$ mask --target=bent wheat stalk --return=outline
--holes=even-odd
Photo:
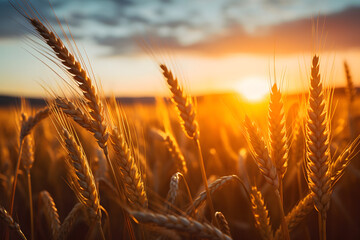
[[[217,228],[211,225],[207,224],[203,224],[195,220],[186,217],[167,214],[168,215],[159,214],[146,211],[141,212],[131,211],[129,212],[138,222],[145,223],[153,223],[159,226],[191,234],[198,237],[203,238],[214,240],[231,240],[231,237],[223,233]]]
[[[250,200],[250,196],[245,184],[244,183],[238,176],[234,175],[230,175],[228,176],[224,176],[220,178],[217,179],[209,185],[209,190],[211,194],[222,188],[225,184],[231,182],[231,181],[235,181],[239,182],[244,189],[246,193]],[[186,210],[187,215],[191,216],[196,209],[206,200],[207,200],[207,195],[206,191],[202,191],[196,198],[191,206]]]
[[[86,103],[90,110],[90,114],[92,118],[92,123],[93,127],[97,130],[97,134],[94,135],[96,138],[100,147],[104,149],[106,155],[107,151],[107,140],[108,136],[107,131],[107,127],[105,123],[104,110],[103,105],[96,91],[96,89],[86,70],[82,66],[81,64],[76,58],[66,47],[63,43],[61,39],[53,32],[48,29],[43,23],[36,18],[28,18],[29,21],[40,35],[48,46],[52,47],[51,48],[64,66],[64,67],[72,77],[75,82],[82,91],[83,95],[86,100]]]
[[[170,90],[172,93],[172,100],[175,105],[178,112],[182,127],[184,131],[189,138],[194,140],[196,146],[198,151],[198,156],[201,174],[203,183],[205,187],[210,210],[212,219],[212,221],[216,223],[215,212],[214,207],[209,190],[205,168],[199,138],[200,133],[198,123],[196,119],[196,112],[192,102],[191,97],[185,94],[176,77],[174,77],[173,73],[168,69],[166,65],[162,64],[160,66],[163,72],[163,75],[166,80]]]

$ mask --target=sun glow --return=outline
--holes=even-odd
[[[269,92],[269,86],[267,81],[265,78],[257,76],[249,76],[251,77],[247,77],[242,80],[237,84],[236,91],[242,96],[249,101],[253,102],[257,102],[262,100]]]

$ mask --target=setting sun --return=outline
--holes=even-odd
[[[242,96],[248,100],[254,102],[262,100],[269,92],[269,88],[268,83],[266,79],[258,76],[249,76],[251,77],[247,77],[240,81],[237,85],[236,91]]]

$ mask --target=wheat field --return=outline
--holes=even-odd
[[[308,63],[308,77],[309,87],[306,93],[287,95],[276,81],[272,84],[267,100],[257,104],[246,102],[234,94],[193,96],[183,87],[183,83],[170,64],[163,62],[156,63],[169,90],[168,97],[130,103],[104,95],[99,81],[95,79],[74,46],[69,46],[68,39],[62,39],[35,11],[17,8],[32,28],[38,42],[47,49],[59,68],[54,71],[65,71],[68,78],[61,91],[48,90],[48,96],[40,107],[23,98],[16,106],[0,108],[0,239],[247,239],[360,239],[360,209],[359,205],[360,163],[358,159],[360,126],[359,97],[347,63],[343,65],[345,89],[334,89],[325,84],[322,74],[322,52],[315,52]]]

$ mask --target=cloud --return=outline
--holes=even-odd
[[[116,37],[112,36],[104,37],[95,37],[94,39],[96,43],[102,46],[108,47],[109,50],[105,53],[105,56],[115,56],[127,54],[130,55],[135,55],[143,52],[142,47],[144,47],[144,44],[153,47],[157,47],[160,42],[166,44],[166,48],[175,49],[179,49],[181,45],[177,38],[172,36],[161,36],[154,32],[148,35],[146,39],[140,34],[129,36],[120,36]],[[156,43],[156,46],[153,44],[151,43]]]
[[[286,54],[307,51],[311,50],[317,35],[321,35],[323,24],[326,37],[325,48],[333,50],[360,47],[360,7],[354,7],[319,17],[320,30],[315,36],[312,32],[313,23],[311,17],[303,17],[299,19],[297,14],[296,20],[283,20],[280,12],[277,20],[265,26],[261,23],[269,17],[273,18],[276,12],[269,12],[267,17],[254,24],[255,28],[250,33],[248,27],[253,23],[228,13],[228,9],[236,8],[249,5],[251,0],[237,1],[227,0],[221,5],[213,5],[209,4],[201,8],[197,1],[193,4],[184,6],[182,0],[160,0],[149,2],[145,0],[105,0],[100,3],[98,0],[89,0],[85,6],[82,1],[60,0],[51,3],[61,20],[63,15],[74,35],[80,38],[83,34],[87,39],[91,38],[99,45],[109,48],[109,54],[138,54],[141,48],[136,46],[134,39],[141,39],[148,38],[171,47],[175,50],[211,56],[245,53],[268,54],[273,52]],[[22,17],[12,8],[7,1],[0,1],[0,38],[18,37],[29,32],[19,28],[18,20]],[[36,9],[56,27],[56,20],[46,0],[37,0]],[[287,8],[290,3],[295,4],[297,0],[267,0],[263,2],[275,8]],[[258,14],[263,15],[264,9],[253,8],[252,18],[256,18]],[[178,7],[183,7],[182,11],[178,11]],[[322,47],[324,42],[319,42]],[[311,1],[307,4],[311,7]]]
[[[136,43],[135,39],[141,39],[149,37],[155,43],[161,46],[161,43],[165,43],[166,47],[171,47],[172,50],[215,57],[225,55],[245,53],[256,54],[270,54],[274,53],[281,54],[288,54],[311,51],[315,45],[319,47],[323,50],[338,50],[356,47],[360,47],[360,7],[353,7],[333,14],[310,17],[270,26],[257,28],[256,31],[250,33],[244,29],[243,25],[235,20],[228,19],[225,29],[221,32],[217,32],[206,37],[192,44],[185,44],[180,41],[176,34],[171,33],[167,35],[160,34],[156,28],[167,26],[170,28],[183,27],[190,29],[196,27],[185,21],[179,21],[154,24],[151,28],[151,35],[141,36],[138,32],[130,36],[95,37],[97,44],[110,48],[109,55],[128,54],[138,54],[138,51],[142,51],[140,47],[136,48]],[[317,25],[317,21],[319,28],[316,32],[312,31],[313,27]],[[318,40],[321,36],[323,40]]]
[[[33,29],[25,24],[25,20],[18,11],[23,12],[24,10],[29,13],[30,13],[28,6],[24,5],[26,1],[18,1],[13,1],[15,8],[7,1],[0,1],[0,39],[9,38],[15,38],[29,33],[28,29]],[[35,11],[48,21],[52,25],[57,23],[57,19],[54,16],[48,0],[39,0],[37,1],[31,2],[31,6],[37,10]],[[51,6],[55,9],[66,7],[66,6],[69,1],[55,0],[51,0]]]

